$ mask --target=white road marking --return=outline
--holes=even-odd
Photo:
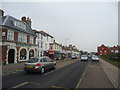
[[[80,82],[81,84],[82,79],[84,76],[87,70],[88,66],[90,63],[89,63],[86,68],[83,74],[82,75],[82,76],[79,81],[76,87],[77,88],[79,88]]]
[[[11,89],[16,88],[18,88],[25,85],[29,83],[30,82],[25,82],[23,83],[22,83],[11,88]]]
[[[44,74],[45,75],[47,75],[53,72],[59,70],[57,69],[55,70],[54,70]]]
[[[56,86],[52,86],[52,88],[64,88],[62,87]]]

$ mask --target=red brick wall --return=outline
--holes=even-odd
[[[7,48],[7,46],[2,46],[2,61],[5,62],[6,60]]]
[[[99,48],[98,46],[98,55],[108,55],[109,53],[109,48],[103,45],[102,44]],[[103,52],[100,52],[101,51]],[[106,52],[105,53],[105,51],[106,51]]]
[[[31,42],[30,41],[30,36],[27,35],[27,43]]]
[[[34,37],[34,44],[36,44],[36,37]]]
[[[14,40],[17,41],[18,41],[18,32],[14,32]]]
[[[8,30],[6,29],[2,29],[2,32],[5,32],[5,36],[2,36],[3,41],[4,40],[7,39],[7,34]]]

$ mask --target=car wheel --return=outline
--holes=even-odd
[[[43,67],[42,66],[41,71],[42,74],[45,73],[45,68]]]
[[[56,69],[56,65],[54,65],[53,68]]]

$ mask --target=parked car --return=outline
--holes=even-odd
[[[92,56],[92,61],[99,61],[99,57],[95,55]]]
[[[88,58],[91,58],[93,56],[89,55],[88,54]]]
[[[86,55],[82,55],[81,57],[81,61],[87,61],[88,60],[88,56]]]
[[[45,56],[44,57],[36,58],[32,58],[28,60],[25,64],[24,70],[27,72],[38,72],[45,73],[46,70],[54,68],[55,70],[56,66],[56,62],[50,59],[49,57]]]
[[[77,56],[73,55],[72,54],[71,59],[77,59]]]

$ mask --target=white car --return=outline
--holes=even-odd
[[[92,55],[92,61],[99,61],[99,57],[94,55],[93,57]]]
[[[86,55],[82,55],[81,57],[81,61],[88,61],[88,56]]]

